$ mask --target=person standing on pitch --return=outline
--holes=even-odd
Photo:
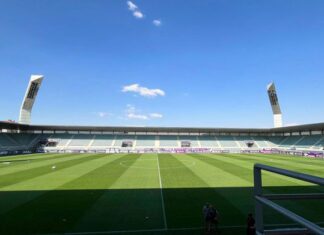
[[[255,219],[253,217],[252,213],[250,213],[248,214],[247,223],[247,233],[245,234],[250,235],[255,235],[256,232],[255,227]]]
[[[206,203],[203,207],[202,211],[205,227],[205,231],[208,232],[209,232],[209,226],[208,219],[209,203]]]
[[[212,205],[210,205],[209,208],[208,213],[208,217],[210,221],[209,223],[210,225],[209,224],[210,229],[209,229],[210,231],[215,230],[215,231],[218,235],[219,231],[218,225],[219,221],[219,213],[216,208]]]

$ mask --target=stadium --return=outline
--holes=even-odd
[[[19,123],[7,122],[0,123],[1,167],[1,217],[3,234],[142,234],[200,234],[203,230],[200,211],[202,205],[208,201],[217,207],[222,216],[220,230],[224,234],[244,234],[245,213],[265,207],[258,200],[253,200],[258,180],[253,179],[253,167],[257,164],[262,164],[266,167],[273,166],[298,172],[292,175],[293,179],[271,174],[265,174],[259,186],[263,193],[267,192],[266,200],[279,200],[279,208],[261,209],[257,212],[258,234],[304,234],[312,232],[323,233],[322,225],[324,208],[322,202],[323,166],[324,123],[285,127],[282,127],[280,107],[274,84],[267,86],[269,98],[273,110],[274,128],[265,129],[245,128],[184,128],[148,127],[70,126],[51,126],[30,124],[33,105],[43,79],[41,75],[32,75],[20,112]],[[270,169],[269,171],[288,176],[289,172],[280,172]],[[283,213],[284,207],[294,212]],[[316,176],[304,175],[304,179],[301,173],[307,173]],[[299,213],[305,218],[298,218]]]
[[[267,81],[262,92],[269,103],[260,105],[271,110],[272,127],[210,127],[151,125],[124,125],[131,117],[145,121],[163,116],[159,113],[149,113],[145,115],[129,105],[131,116],[115,125],[83,125],[78,122],[73,125],[61,125],[53,119],[71,115],[75,109],[68,101],[75,96],[82,110],[90,110],[95,103],[109,103],[101,98],[105,94],[113,94],[114,82],[104,83],[102,78],[86,83],[79,78],[86,76],[81,65],[77,64],[76,71],[79,77],[67,78],[58,82],[50,75],[31,75],[29,82],[25,79],[7,89],[3,88],[0,101],[11,106],[16,104],[10,101],[8,94],[13,93],[22,99],[21,107],[13,107],[19,111],[18,121],[6,120],[0,121],[0,234],[7,235],[90,235],[94,234],[151,235],[217,234],[228,235],[253,234],[291,234],[324,234],[324,122],[305,124],[284,125],[285,110],[281,107],[275,83]],[[159,106],[152,100],[157,96],[165,96],[164,90],[141,87],[137,83],[123,87],[121,93],[132,92],[147,99],[150,107]],[[147,20],[149,16],[142,14],[142,8],[127,0],[126,13],[131,13],[130,20]],[[57,115],[52,119],[47,118],[49,124],[34,124],[35,110],[40,121],[49,109]],[[182,94],[193,116],[186,119],[193,119],[196,113],[195,104],[188,101],[188,94]],[[232,85],[220,95],[243,90]],[[116,102],[111,95],[113,105],[108,108],[113,109],[121,102],[127,103],[120,96]],[[162,19],[153,19],[152,24],[157,28],[162,26]],[[249,120],[257,126],[258,118],[251,112]],[[206,92],[208,97],[203,103],[215,99],[216,94]],[[82,56],[76,52],[77,57],[59,57],[65,62]],[[209,109],[198,115],[203,124]],[[186,78],[180,87],[187,86],[191,81]],[[73,92],[73,85],[81,87],[78,93]],[[90,91],[95,82],[99,83],[94,92]],[[97,87],[112,86],[104,92]],[[244,102],[233,98],[238,107]],[[225,106],[231,106],[230,101],[224,98]],[[229,117],[220,107],[217,112]],[[54,103],[57,97],[61,97],[62,103]],[[49,84],[44,93],[42,89],[45,83]],[[60,93],[60,89],[67,89],[69,93]],[[124,67],[117,74],[123,77]],[[87,47],[82,47],[82,53],[87,53]],[[298,109],[302,114],[303,108],[298,105]],[[74,50],[73,46],[75,38],[69,46]],[[155,52],[151,47],[148,55]],[[177,89],[176,97],[182,96]],[[303,89],[303,94],[312,95]],[[21,93],[21,85],[26,93]],[[99,113],[102,118],[107,113]],[[199,81],[202,85],[208,81]],[[44,65],[43,70],[50,69]],[[181,111],[173,111],[178,115]],[[199,75],[205,73],[199,70]],[[249,83],[243,79],[244,84]]]

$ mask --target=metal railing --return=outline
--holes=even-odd
[[[311,232],[317,234],[324,235],[324,229],[316,224],[296,214],[272,201],[270,200],[284,200],[289,199],[289,200],[312,199],[324,199],[324,193],[300,194],[262,194],[262,176],[261,172],[262,170],[286,176],[304,181],[322,186],[324,186],[324,178],[278,168],[265,165],[261,164],[254,164],[254,188],[255,208],[256,228],[256,232],[258,235],[265,234],[289,234],[289,230],[285,229],[279,230],[280,229],[272,230],[264,230],[263,211],[263,204],[273,209],[289,218],[302,226],[306,229],[294,229],[293,235],[299,233],[303,234]]]

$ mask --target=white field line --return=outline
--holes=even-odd
[[[159,181],[160,190],[161,198],[162,209],[163,213],[164,225],[165,230],[167,230],[168,229],[166,217],[165,208],[163,193],[163,187],[161,178],[160,167],[158,155],[157,156],[157,165],[158,169]]]
[[[153,232],[174,231],[186,231],[186,230],[190,231],[204,229],[204,227],[189,227],[185,228],[175,228],[167,229],[167,230],[163,228],[159,229],[152,229],[132,230],[127,230],[107,231],[91,232],[87,232],[63,233],[66,235],[82,235],[101,234],[115,234],[130,233],[134,233]],[[289,223],[287,224],[269,224],[264,226],[267,227],[272,227],[285,226],[289,226],[300,225],[296,223]],[[246,225],[236,225],[232,226],[219,226],[220,229],[235,228],[246,228]],[[316,222],[316,224],[324,224],[324,222]]]

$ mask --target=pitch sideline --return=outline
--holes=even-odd
[[[80,232],[64,233],[64,235],[83,235],[102,234],[113,234],[132,233],[150,232],[154,232],[173,231],[184,231],[188,230],[190,231],[203,229],[205,227],[189,227],[185,228],[175,228],[167,229],[163,228],[159,229],[152,229],[132,230],[107,231],[89,232]],[[296,223],[290,223],[288,224],[273,224],[265,225],[266,227],[270,227],[287,226],[300,225]],[[219,226],[220,229],[233,228],[244,228],[247,226],[245,225],[234,225],[232,226]],[[324,222],[316,222],[316,224],[323,224],[324,226]],[[55,235],[53,234],[45,234],[48,235]]]

